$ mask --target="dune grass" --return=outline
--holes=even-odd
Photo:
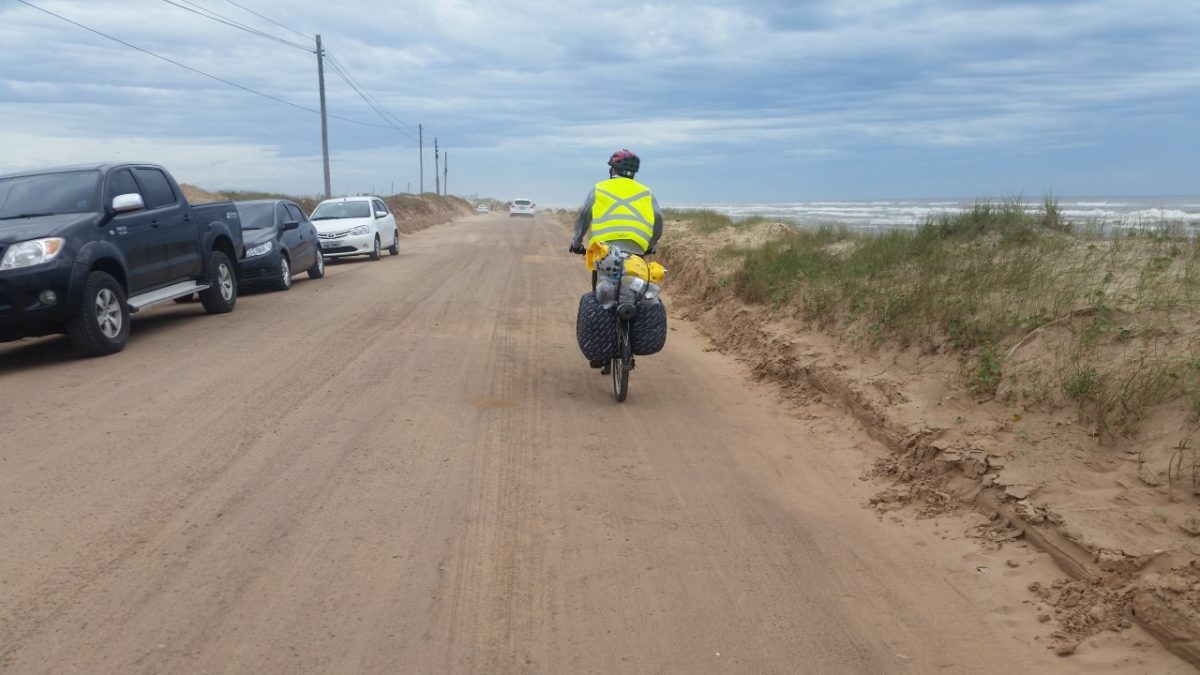
[[[696,231],[703,233],[711,233],[727,227],[732,227],[734,221],[728,216],[711,209],[668,209],[663,210],[664,220],[687,220]]]
[[[703,233],[713,233],[727,228],[736,229],[746,228],[763,223],[772,222],[779,222],[788,223],[789,221],[757,215],[736,219],[712,209],[673,209],[669,208],[663,210],[664,218],[668,220],[681,220],[688,221],[694,230]]]
[[[310,213],[323,198],[314,196],[299,196],[257,191],[224,190],[218,192],[222,197],[235,201],[242,201],[266,199],[286,199],[294,202],[302,208],[306,213]]]
[[[461,198],[454,196],[443,196],[432,193],[425,193],[421,195],[403,194],[380,197],[394,213],[422,213],[432,211],[430,204],[436,202],[451,202],[469,208],[470,204]],[[226,190],[216,193],[227,199],[237,201],[267,199],[285,199],[295,202],[307,213],[311,213],[324,198],[317,196],[299,196],[257,191],[244,191]]]
[[[1108,438],[1131,433],[1154,406],[1183,398],[1200,417],[1200,240],[1183,227],[1166,223],[1151,229],[1129,228],[1107,236],[1098,227],[1079,227],[1061,218],[1055,201],[1049,198],[1036,209],[1014,200],[998,203],[982,202],[962,213],[932,218],[918,227],[865,234],[835,226],[787,231],[757,247],[724,251],[740,261],[731,279],[735,293],[745,301],[784,308],[822,329],[875,349],[887,344],[960,354],[965,385],[976,397],[998,397],[1031,405],[1074,405]],[[712,231],[719,219],[705,213],[700,231]]]

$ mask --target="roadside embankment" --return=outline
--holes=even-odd
[[[1107,236],[1063,222],[1050,199],[1036,214],[1016,203],[986,205],[912,229],[864,235],[837,228],[801,229],[760,219],[739,224],[715,213],[671,213],[660,253],[670,272],[666,292],[676,311],[699,324],[720,350],[737,356],[792,398],[826,400],[847,410],[894,454],[867,471],[891,484],[868,505],[882,512],[902,509],[926,516],[969,505],[994,515],[992,528],[977,534],[997,544],[1020,536],[1051,554],[1070,578],[1050,588],[1031,588],[1031,602],[1044,604],[1053,620],[1053,639],[1065,654],[1086,636],[1140,622],[1178,654],[1200,667],[1200,336],[1200,240],[1173,225]]]
[[[429,227],[447,222],[472,212],[472,205],[465,200],[454,196],[443,196],[430,193],[417,195],[404,194],[382,197],[395,217],[401,233],[409,234]],[[188,184],[181,185],[190,203],[203,203],[227,199],[238,200],[277,198],[292,200],[310,213],[321,200],[316,197],[299,197],[272,193],[237,191],[210,192]]]

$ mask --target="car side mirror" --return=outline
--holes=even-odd
[[[301,222],[292,220],[282,223],[281,229],[285,231],[298,229]]]
[[[387,214],[386,212],[376,211],[375,214],[375,218],[377,219],[385,217]]]
[[[112,210],[117,213],[121,213],[145,209],[145,204],[141,195],[137,193],[128,193],[126,194],[118,195],[113,198],[112,205]]]

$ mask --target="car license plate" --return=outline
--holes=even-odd
[[[339,247],[344,244],[344,240],[333,240],[329,241],[325,241],[321,244],[323,249],[330,249]]]

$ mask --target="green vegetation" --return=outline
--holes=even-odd
[[[1154,406],[1185,397],[1200,416],[1200,239],[1175,223],[1151,229],[1114,229],[1107,237],[1097,227],[1079,228],[1063,219],[1052,197],[1039,206],[1031,208],[1017,200],[978,204],[967,212],[930,219],[919,227],[861,235],[844,228],[792,229],[755,247],[725,249],[738,262],[730,282],[736,294],[747,302],[783,307],[820,328],[871,348],[891,345],[960,354],[964,384],[973,395],[1049,405],[1073,402],[1104,438],[1130,433]],[[716,213],[683,214],[701,233],[741,226]]]
[[[242,191],[226,190],[216,193],[223,197],[235,201],[240,201],[266,199],[285,199],[293,201],[303,209],[306,213],[310,213],[323,198],[309,195],[304,197],[274,193],[254,191]]]
[[[703,233],[713,233],[723,229],[744,229],[756,225],[772,222],[789,222],[785,220],[773,219],[758,215],[752,216],[742,219],[736,219],[711,209],[668,209],[663,210],[664,220],[684,220],[689,222],[694,230]]]
[[[421,214],[433,211],[429,204],[439,201],[448,201],[469,208],[470,204],[456,196],[441,196],[428,192],[420,195],[402,194],[381,197],[396,216],[409,213]],[[236,201],[266,199],[285,199],[293,201],[308,214],[324,199],[318,196],[300,196],[254,191],[240,191],[226,190],[216,193],[227,199]]]
[[[695,230],[702,233],[711,233],[727,227],[732,227],[733,221],[729,216],[710,209],[663,209],[664,220],[687,220]]]

